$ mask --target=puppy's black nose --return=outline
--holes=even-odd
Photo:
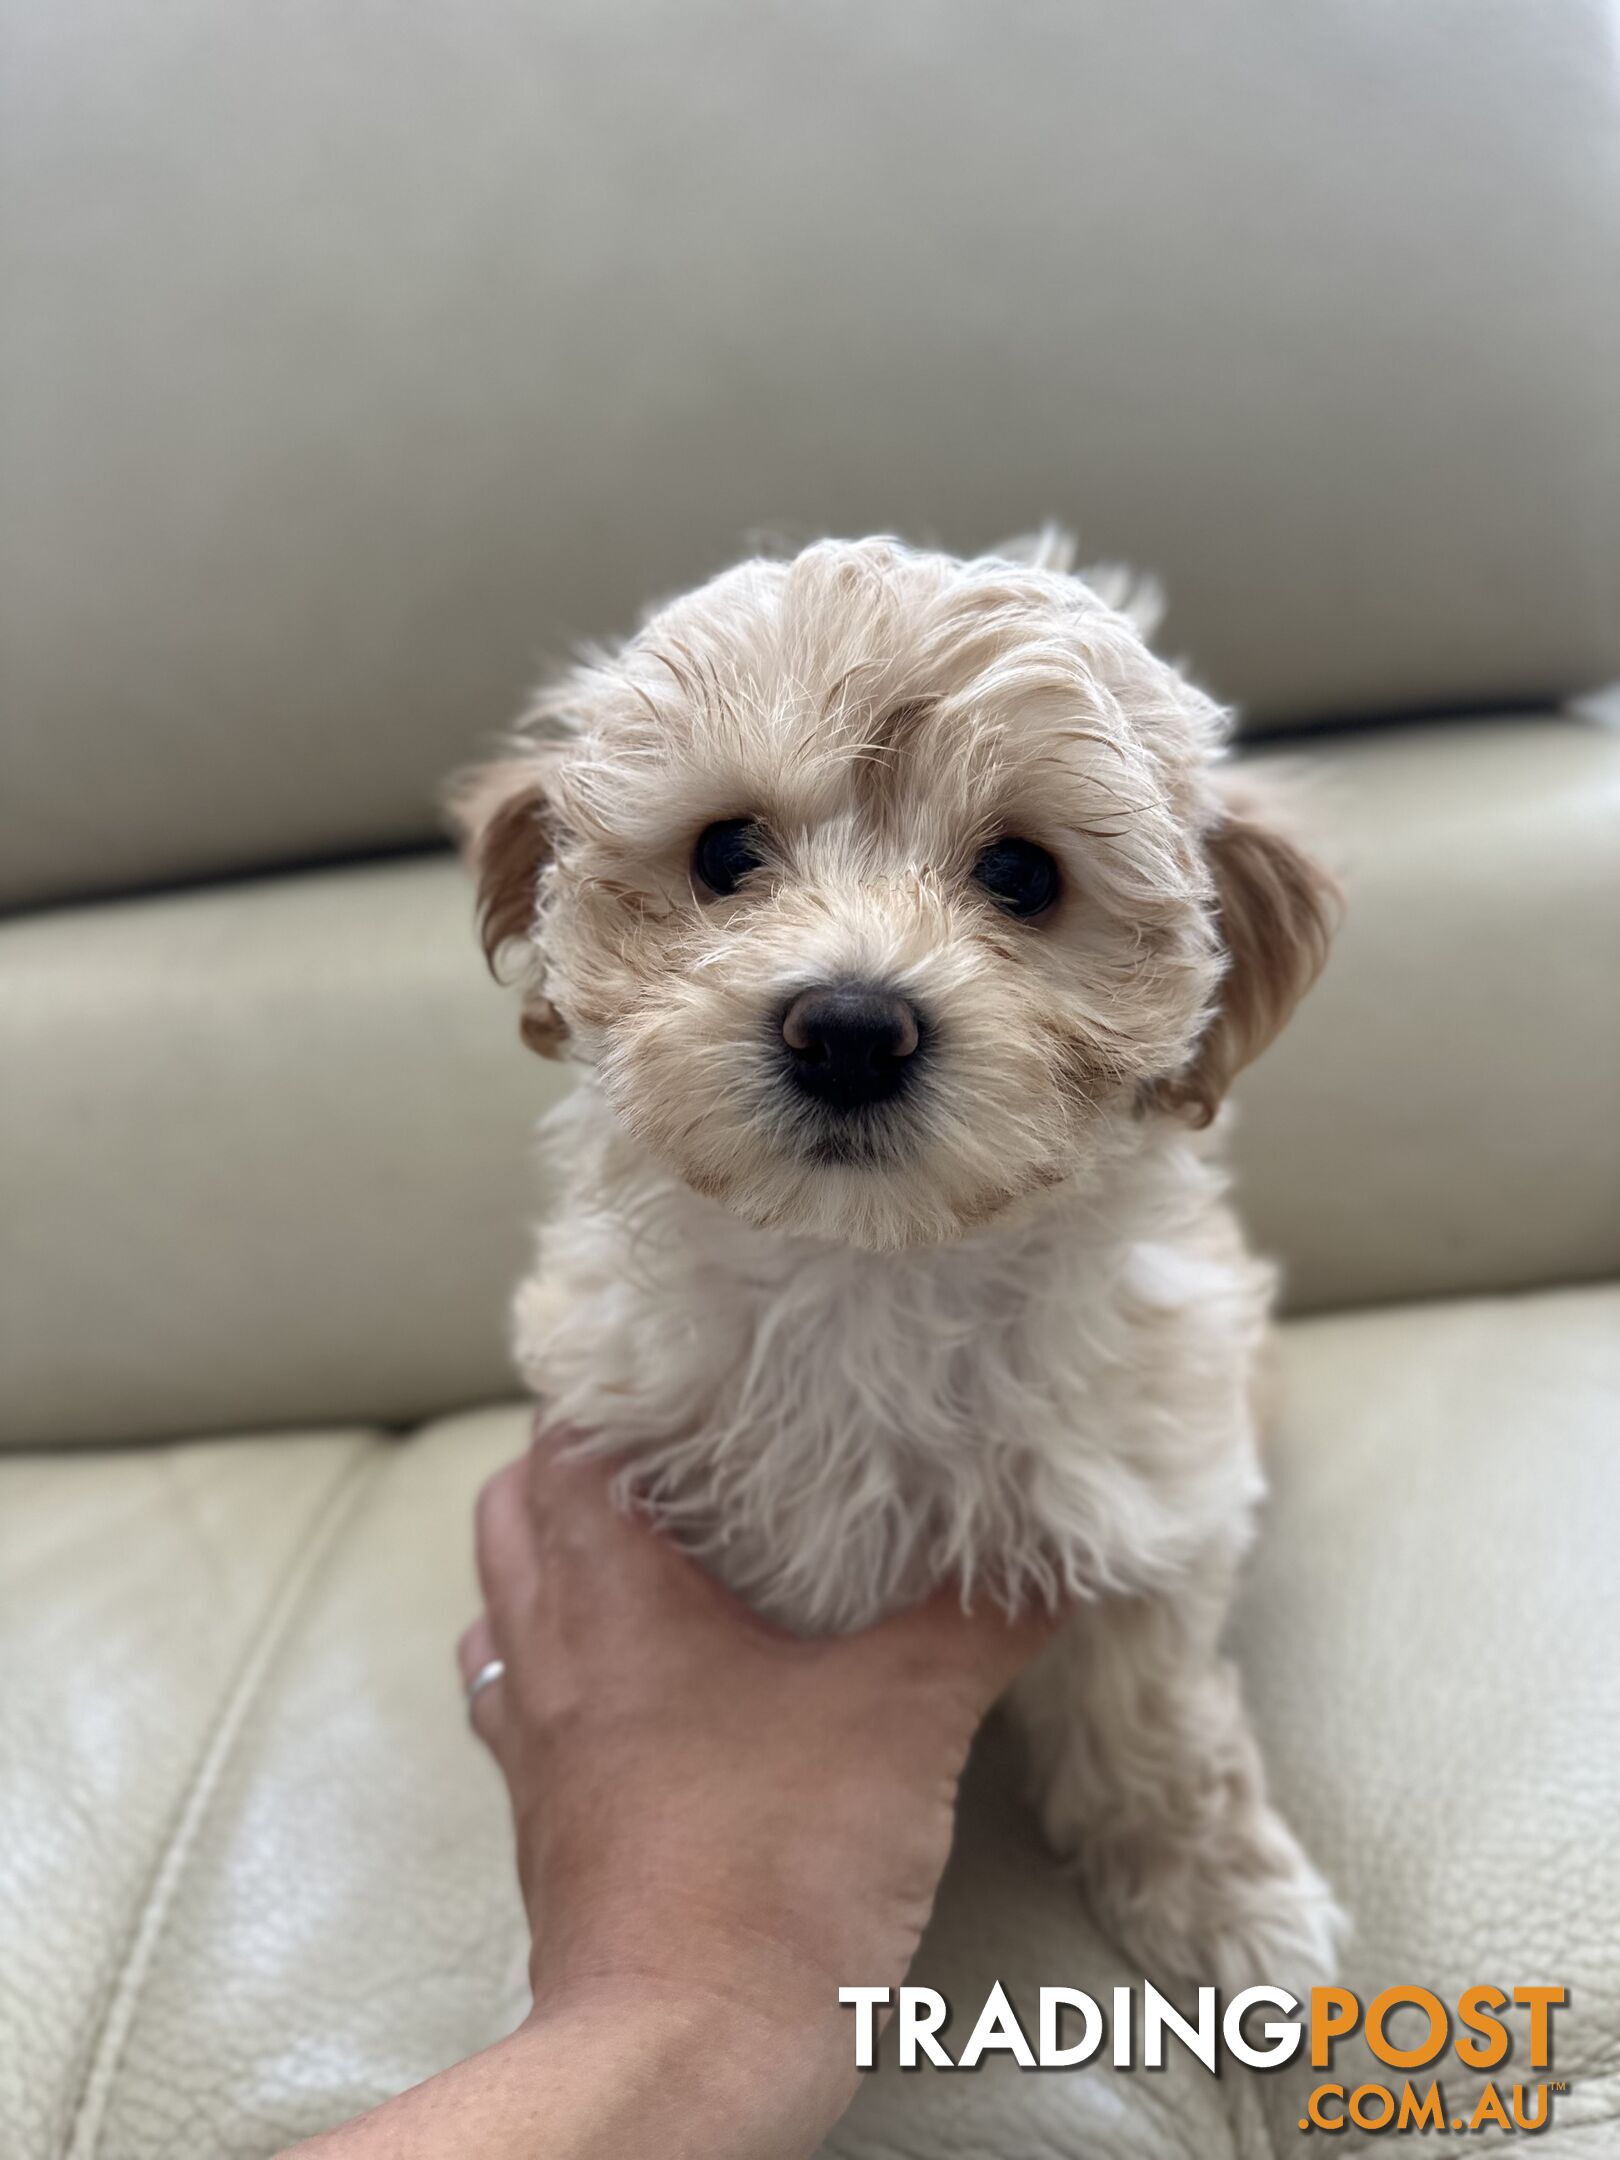
[[[889,1099],[902,1087],[920,1040],[916,1013],[903,997],[878,987],[857,983],[813,988],[795,999],[782,1019],[781,1030],[795,1081],[805,1093],[834,1108],[851,1109]]]

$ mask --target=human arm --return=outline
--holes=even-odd
[[[645,1524],[613,1509],[604,1468],[542,1443],[486,1486],[477,1510],[478,1559],[486,1609],[459,1646],[464,1680],[498,1655],[506,1673],[478,1696],[473,1720],[508,1783],[531,1939],[534,2010],[514,2035],[306,2149],[339,2160],[477,2151],[491,2160],[588,2160],[629,2150],[721,2160],[782,2160],[811,2151],[855,2090],[853,2031],[839,1985],[899,1983],[915,1951],[949,1847],[958,1777],[981,1716],[1051,1630],[1045,1619],[1009,1623],[991,1607],[968,1616],[952,1592],[856,1636],[805,1642],[768,1627]]]

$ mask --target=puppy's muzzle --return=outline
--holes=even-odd
[[[796,997],[782,1016],[781,1032],[790,1080],[806,1096],[834,1110],[853,1111],[894,1098],[913,1076],[922,1044],[918,1013],[903,997],[880,986],[860,982],[818,986]]]

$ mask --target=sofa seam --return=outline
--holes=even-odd
[[[113,2088],[144,1989],[189,1864],[238,1739],[311,1590],[353,1516],[363,1493],[375,1482],[387,1458],[387,1443],[374,1437],[363,1441],[354,1459],[334,1476],[311,1510],[301,1548],[263,1610],[260,1627],[234,1675],[191,1772],[133,1926],[119,1972],[103,1999],[103,2011],[74,2110],[62,2160],[96,2160]]]

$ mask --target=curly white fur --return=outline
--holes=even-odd
[[[1321,962],[1331,915],[1327,882],[1267,818],[1237,804],[1216,770],[1225,716],[1148,651],[1135,622],[1071,576],[1052,541],[966,565],[885,542],[827,543],[788,563],[751,562],[655,615],[637,637],[549,692],[513,757],[465,798],[491,944],[524,951],[529,1039],[587,1068],[550,1135],[565,1193],[516,1308],[519,1359],[555,1415],[626,1458],[628,1484],[759,1608],[805,1630],[853,1628],[951,1578],[1010,1603],[1074,1596],[1079,1614],[1018,1690],[1049,1834],[1078,1863],[1100,1917],[1155,1970],[1223,1981],[1308,1979],[1326,1963],[1335,1916],[1326,1889],[1272,1809],[1219,1632],[1262,1488],[1249,1396],[1270,1286],[1226,1211],[1206,1125],[1232,1072],[1268,1040]],[[929,1015],[929,1055],[915,1087],[832,1151],[808,1143],[823,1128],[784,1082],[777,1017],[807,985],[850,977],[883,982]],[[1063,899],[1041,922],[1012,922],[973,879],[982,848],[1010,832],[1046,847],[1061,865]],[[688,866],[705,824],[756,818],[766,859],[730,898],[699,893]]]

